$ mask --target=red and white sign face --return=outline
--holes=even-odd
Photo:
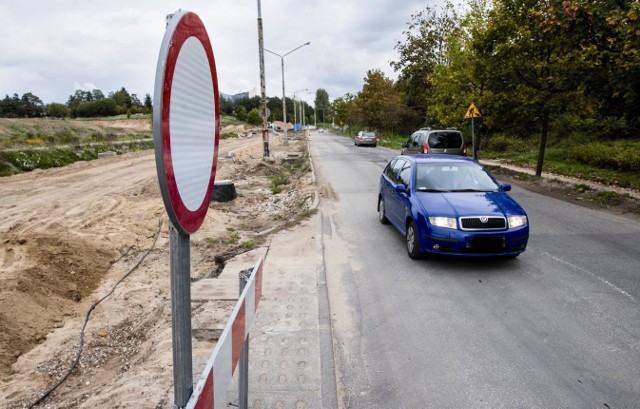
[[[209,38],[202,22],[196,14],[180,10],[169,20],[160,52],[156,73],[154,104],[154,136],[157,171],[163,198],[167,212],[174,226],[185,234],[195,233],[201,225],[207,212],[215,179],[219,138],[219,97],[215,62]]]

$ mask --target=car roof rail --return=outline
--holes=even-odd
[[[422,130],[427,130],[427,131],[431,130],[431,127],[423,127],[419,129]]]
[[[458,130],[458,128],[456,127],[448,127],[445,129],[450,130]]]

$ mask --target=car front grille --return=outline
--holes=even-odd
[[[473,217],[461,217],[460,220],[461,230],[496,230],[505,229],[507,225],[506,218],[503,217],[475,216]]]

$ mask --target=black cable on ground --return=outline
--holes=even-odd
[[[162,222],[162,216],[159,221],[154,240],[151,246],[131,269],[114,284],[109,292],[93,304],[90,307],[86,314],[83,326],[80,335],[80,344],[73,363],[67,372],[56,384],[51,387],[37,400],[28,406],[29,409],[33,408],[44,401],[47,397],[66,381],[78,364],[84,347],[84,333],[92,312],[98,304],[114,293],[116,287],[138,268],[144,259],[148,256],[155,246],[161,230]],[[131,249],[131,247],[104,271],[110,270],[111,266],[119,261],[128,254]]]

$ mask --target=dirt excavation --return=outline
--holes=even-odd
[[[173,406],[173,382],[168,237],[167,217],[158,186],[154,152],[149,150],[78,163],[61,168],[34,171],[0,179],[0,407],[5,408],[28,408],[64,376],[76,358],[81,341],[80,334],[89,310],[83,340],[83,351],[77,366],[61,386],[36,407],[50,408],[107,407],[169,408]],[[294,225],[311,214],[315,188],[309,162],[306,137],[301,135],[284,144],[281,135],[270,134],[270,158],[264,160],[260,132],[250,132],[220,141],[216,180],[231,180],[236,188],[238,198],[229,202],[212,201],[202,228],[191,237],[191,266],[192,282],[215,275],[229,258],[265,244],[271,233]],[[212,351],[214,343],[196,341],[193,347]]]

